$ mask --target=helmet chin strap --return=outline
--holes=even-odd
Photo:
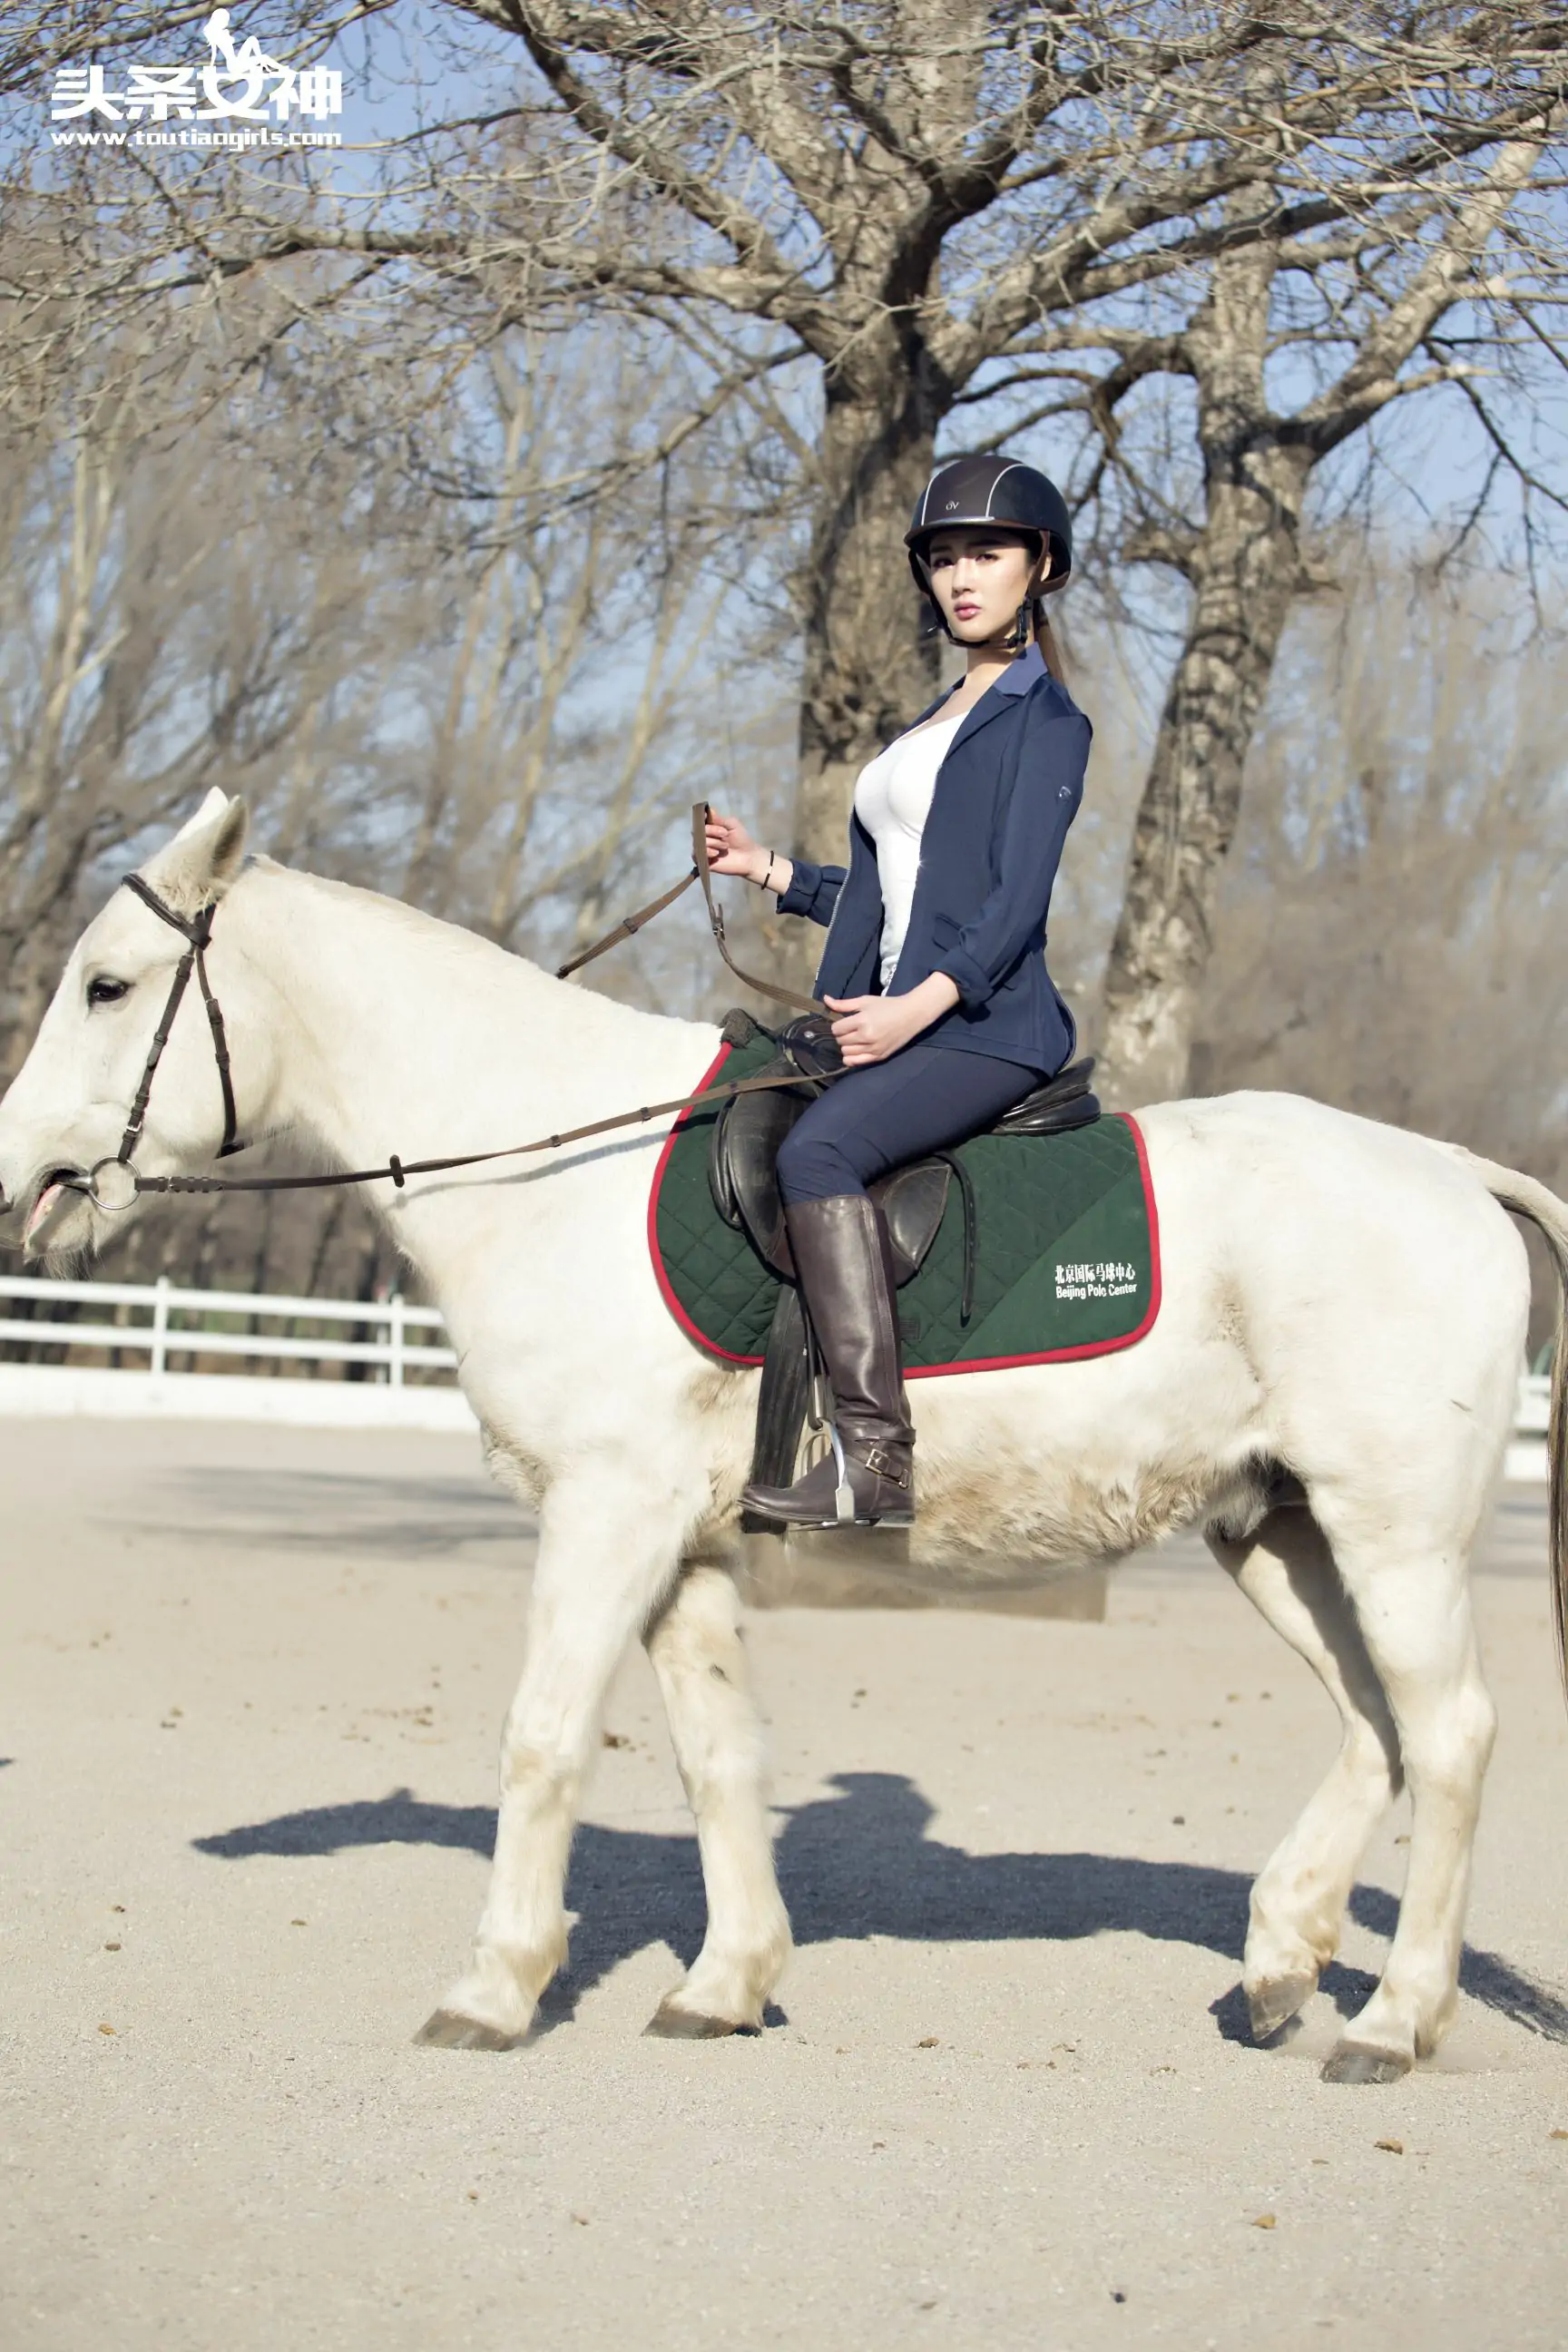
[[[961,637],[955,635],[939,604],[932,598],[942,632],[952,644],[967,651],[988,650],[1005,651],[1016,657],[1026,650],[1032,636],[1032,614],[1038,598],[1032,593],[1024,599],[1006,632],[997,632],[988,638],[977,641]]]
[[[1026,649],[1032,634],[1030,617],[1033,599],[1026,599],[1019,606],[1014,620],[1005,633],[999,632],[985,639],[975,641],[955,637],[950,628],[947,633],[953,643],[963,646],[966,650],[987,650],[1005,651],[1015,657]]]

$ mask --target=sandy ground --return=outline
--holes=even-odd
[[[1386,2091],[1323,2087],[1311,2063],[1376,1969],[1401,1874],[1396,1818],[1370,1859],[1346,1949],[1296,2047],[1265,2055],[1241,2042],[1235,1990],[1249,1880],[1330,1756],[1332,1717],[1311,1680],[1190,1546],[1119,1574],[1104,1625],[946,1614],[768,1612],[750,1633],[774,1729],[782,1867],[801,1946],[763,2036],[702,2046],[641,2040],[639,2030],[700,1937],[700,1887],[650,1675],[639,1658],[622,1677],[574,1869],[573,1966],[531,2046],[506,2058],[417,2051],[408,2038],[462,1960],[483,1892],[497,1730],[518,1662],[529,1543],[465,1441],[250,1429],[0,1424],[6,1507],[0,1697],[4,2003],[0,2017],[0,2347],[1560,2347],[1567,2333],[1568,2035],[1567,1735],[1550,1653],[1540,1491],[1507,1492],[1478,1588],[1502,1727],[1480,1843],[1461,2021],[1437,2065]]]

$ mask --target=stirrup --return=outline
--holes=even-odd
[[[834,1498],[837,1523],[841,1526],[855,1523],[857,1514],[854,1493],[850,1483],[847,1457],[836,1423],[830,1420],[826,1423],[831,1443],[837,1477]]]

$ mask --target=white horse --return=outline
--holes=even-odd
[[[1303,2005],[1336,1948],[1359,1857],[1400,1783],[1414,1800],[1407,1883],[1383,1979],[1325,2066],[1333,2081],[1390,2081],[1435,2047],[1453,2017],[1472,1837],[1495,1718],[1478,1665],[1466,1568],[1513,1417],[1529,1294],[1525,1251],[1500,1201],[1541,1226],[1568,1288],[1568,1208],[1541,1185],[1458,1150],[1287,1096],[1247,1095],[1159,1107],[1141,1115],[1162,1219],[1165,1292],[1157,1322],[1137,1347],[1100,1359],[914,1383],[920,1492],[910,1570],[981,1585],[990,1573],[1116,1559],[1173,1529],[1198,1524],[1238,1586],[1324,1682],[1344,1726],[1331,1772],[1255,1885],[1243,1974],[1255,2034],[1271,2035]],[[662,1305],[644,1236],[648,1184],[666,1122],[531,1160],[374,1189],[392,1233],[444,1310],[494,1474],[541,1517],[525,1668],[503,1735],[497,1851],[472,1964],[422,2031],[428,2042],[499,2049],[519,2042],[565,1950],[564,1869],[607,1684],[639,1633],[658,1674],[700,1844],[709,1925],[696,1964],[658,2009],[654,2030],[695,2037],[757,2028],[791,1948],[773,1864],[762,1745],[729,1571],[759,1376],[708,1360]],[[631,1010],[554,980],[490,944],[374,895],[244,857],[245,807],[217,793],[144,870],[163,901],[188,916],[218,901],[209,970],[227,1022],[242,1135],[293,1138],[328,1167],[481,1150],[691,1091],[717,1050],[712,1028]],[[68,1181],[117,1149],[183,942],[123,889],[87,928],[0,1114],[1,1228],[47,1259],[91,1251],[112,1220]],[[206,1020],[187,1002],[157,1073],[139,1162],[148,1173],[202,1171],[216,1150],[224,1116]],[[1553,1550],[1562,1611],[1565,1354],[1560,1347],[1553,1400]],[[1280,1469],[1295,1474],[1306,1506],[1278,1507]]]

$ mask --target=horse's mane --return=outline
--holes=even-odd
[[[561,982],[540,964],[458,924],[430,914],[381,892],[339,879],[315,875],[259,855],[247,862],[247,872],[304,888],[315,896],[342,902],[356,919],[371,919],[385,929],[403,933],[411,944],[438,954],[446,973],[460,982],[465,978],[493,992],[499,982],[514,992],[537,992],[552,1004],[558,1019],[566,1004],[600,1032],[669,1017],[623,1003],[593,990]]]
[[[387,894],[359,885],[288,866],[261,854],[248,861],[249,868],[306,887],[312,892],[346,902],[359,912],[374,912],[390,926],[401,928],[447,948],[453,955],[470,953],[479,961],[500,958],[507,965],[546,978],[543,969],[527,957],[505,948],[462,925],[424,911]]]

